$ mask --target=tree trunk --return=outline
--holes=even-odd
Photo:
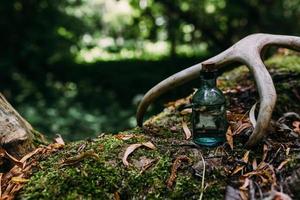
[[[31,125],[13,108],[0,92],[0,142],[1,148],[6,150],[9,154],[17,158],[21,158],[26,154],[34,149],[38,143],[42,143],[46,141],[40,133],[33,129]]]

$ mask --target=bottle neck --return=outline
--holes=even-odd
[[[216,72],[201,72],[200,75],[200,82],[202,86],[211,87],[216,87]]]

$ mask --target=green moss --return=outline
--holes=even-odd
[[[46,157],[41,156],[39,164],[32,176],[18,197],[20,199],[91,199],[97,197],[97,199],[112,199],[117,191],[121,198],[130,199],[141,199],[147,196],[150,199],[172,199],[177,198],[184,199],[187,197],[195,199],[200,195],[200,180],[194,176],[190,165],[182,169],[178,169],[178,177],[172,189],[167,189],[166,182],[170,175],[173,161],[178,155],[186,153],[191,156],[191,151],[179,146],[168,144],[169,140],[161,138],[152,139],[158,149],[153,150],[146,148],[139,148],[130,155],[128,159],[130,166],[126,168],[122,162],[122,156],[126,148],[134,141],[117,139],[114,135],[106,135],[91,141],[82,141],[76,142],[66,145],[64,149]],[[62,161],[79,154],[78,149],[83,148],[82,152],[92,150],[99,156],[100,160],[87,157],[73,165],[62,166]],[[138,161],[143,157],[154,160],[153,165],[144,171],[134,165],[134,160]],[[142,141],[149,141],[146,135]],[[211,195],[216,196],[212,192]]]
[[[266,61],[266,65],[270,68],[277,69],[281,71],[288,71],[299,72],[300,74],[300,57],[297,55],[285,55],[287,56],[279,55],[275,55]]]

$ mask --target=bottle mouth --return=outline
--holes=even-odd
[[[217,70],[209,71],[208,71],[204,70],[206,71],[201,71],[200,73],[200,77],[206,79],[213,79],[217,77],[218,75],[218,71]]]

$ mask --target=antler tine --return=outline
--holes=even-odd
[[[232,60],[230,55],[231,49],[229,49],[219,54],[218,55],[207,60],[207,63],[204,64],[200,63],[194,65],[171,76],[162,81],[149,90],[144,96],[138,107],[136,117],[138,126],[142,126],[143,124],[143,119],[144,115],[147,110],[148,106],[160,96],[170,90],[184,84],[185,83],[192,80],[198,78],[199,74],[203,67],[207,67],[214,68],[225,64],[231,60]]]
[[[284,47],[298,51],[300,51],[300,41],[299,37],[295,36],[279,35],[272,35],[264,34],[266,38],[267,36],[268,38],[268,44],[265,45],[277,45],[283,47]]]
[[[200,71],[204,68],[209,70],[219,68],[231,62],[238,61],[246,64],[254,76],[257,86],[260,98],[260,107],[256,126],[246,145],[250,147],[256,144],[265,134],[272,115],[273,110],[276,102],[276,93],[272,79],[265,66],[260,56],[262,49],[270,45],[276,45],[285,47],[300,51],[300,37],[280,35],[262,34],[254,34],[244,38],[225,51],[214,57],[175,74],[164,80],[152,88],[144,97],[137,110],[137,121],[139,126],[142,126],[143,118],[148,106],[159,96],[167,91],[185,83],[197,77]]]
[[[263,34],[255,34],[247,37],[242,40],[234,45],[235,52],[234,53],[237,59],[242,62],[246,64],[253,74],[255,79],[259,94],[260,98],[260,107],[258,116],[257,123],[246,145],[246,146],[251,147],[261,140],[265,134],[272,116],[272,113],[276,103],[276,91],[272,79],[263,62],[261,59],[261,54],[262,50],[268,46],[272,45],[276,45],[285,47],[297,50],[300,50],[300,37],[292,36],[277,35]]]
[[[143,119],[144,115],[147,110],[148,106],[160,96],[168,91],[185,83],[196,78],[197,77],[199,72],[201,71],[202,67],[201,63],[199,63],[175,74],[162,81],[148,91],[144,96],[138,107],[136,117],[138,126],[142,126],[143,124]]]
[[[259,111],[256,125],[246,145],[249,147],[254,146],[257,142],[261,140],[265,134],[272,116],[272,113],[275,106],[277,97],[276,92],[271,76],[267,70],[258,52],[253,52],[255,53],[247,58],[244,58],[244,62],[252,72],[257,86],[260,99],[260,107]]]

